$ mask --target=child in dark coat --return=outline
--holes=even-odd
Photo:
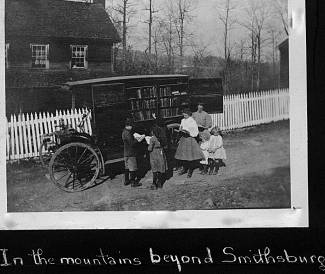
[[[124,151],[125,173],[125,178],[124,185],[129,185],[130,183],[132,187],[136,187],[141,186],[141,183],[137,182],[136,181],[136,173],[138,169],[137,164],[136,156],[136,151],[135,147],[138,142],[133,135],[132,128],[132,122],[130,119],[126,119],[125,123],[125,127],[122,133],[122,138],[124,145]]]

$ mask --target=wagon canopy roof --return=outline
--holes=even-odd
[[[5,2],[5,12],[6,36],[29,36],[61,38],[70,38],[99,39],[108,40],[112,42],[120,42],[120,38],[113,24],[103,6],[99,4],[94,4],[57,0],[9,0]]]
[[[88,85],[99,84],[106,83],[117,82],[121,81],[122,82],[130,80],[143,80],[158,79],[179,78],[186,78],[190,77],[187,75],[177,74],[174,74],[170,75],[143,75],[123,76],[113,77],[103,78],[91,79],[78,81],[70,82],[65,83],[64,85],[71,87],[75,86]]]

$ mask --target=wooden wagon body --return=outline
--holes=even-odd
[[[222,86],[220,78],[208,81],[204,79],[191,79],[186,75],[145,75],[143,76],[132,76],[114,77],[68,82],[64,84],[64,89],[71,94],[71,108],[86,107],[90,111],[93,135],[89,136],[73,131],[65,136],[60,148],[55,153],[58,157],[50,162],[50,171],[51,179],[64,190],[73,191],[82,190],[91,185],[87,183],[78,187],[71,186],[67,187],[57,183],[58,176],[55,175],[55,161],[61,169],[59,153],[74,153],[72,149],[79,150],[79,155],[75,152],[76,164],[84,159],[85,145],[90,146],[89,155],[96,153],[91,162],[87,163],[92,165],[96,162],[96,172],[91,172],[93,182],[96,176],[105,173],[105,166],[123,160],[123,143],[121,137],[125,119],[129,116],[135,123],[135,131],[141,134],[146,134],[155,121],[155,117],[161,121],[171,130],[181,121],[183,107],[189,107],[194,111],[198,102],[204,103],[209,112],[222,112],[223,101],[222,96]],[[66,173],[80,172],[80,168],[72,165]],[[199,88],[205,85],[205,93]],[[66,149],[60,149],[65,145]],[[86,172],[81,173],[87,176]]]

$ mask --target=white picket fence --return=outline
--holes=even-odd
[[[229,130],[247,127],[262,124],[283,120],[289,119],[289,103],[290,99],[289,94],[289,89],[281,89],[279,90],[274,90],[259,92],[253,92],[245,94],[231,95],[224,97],[224,109],[223,113],[217,114],[212,114],[213,124],[221,128],[221,130]]]
[[[224,112],[219,114],[212,114],[213,124],[218,126],[223,130],[229,130],[246,127],[282,120],[289,119],[289,89],[282,89],[280,90],[274,90],[257,93],[251,93],[235,95],[230,95],[224,96]],[[42,135],[48,133],[55,131],[55,126],[59,124],[61,118],[67,126],[68,124],[77,129],[77,126],[81,120],[84,113],[88,113],[86,109],[78,109],[76,110],[58,111],[54,114],[46,113],[23,114],[11,115],[9,121],[7,121],[7,145],[6,156],[7,160],[15,160],[35,157],[39,155],[39,150]],[[91,117],[89,114],[85,124],[85,131],[91,134],[92,132],[90,121]]]
[[[9,121],[7,121],[7,129],[6,156],[7,160],[15,160],[35,157],[39,155],[39,149],[42,141],[41,139],[42,135],[54,132],[61,119],[63,119],[65,125],[69,125],[78,130],[78,125],[82,119],[83,114],[88,113],[87,109],[75,109],[77,110],[57,111],[55,114],[51,113],[38,113],[11,115]],[[85,132],[92,134],[90,120],[92,116],[88,115],[84,126]]]

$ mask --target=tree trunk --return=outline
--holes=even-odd
[[[251,36],[251,91],[254,91],[254,74],[255,60],[255,56],[254,58],[255,52],[254,54],[255,50],[255,43],[253,27],[252,25]]]
[[[259,34],[257,38],[257,51],[258,49],[257,56],[258,60],[256,61],[258,62],[257,67],[257,86],[256,84],[257,91],[260,91],[260,80],[261,64],[261,34]]]
[[[125,73],[126,71],[126,59],[127,43],[126,39],[127,31],[127,24],[126,20],[127,14],[127,0],[123,0],[123,36],[122,41],[123,39],[123,45],[122,68],[122,72]]]

